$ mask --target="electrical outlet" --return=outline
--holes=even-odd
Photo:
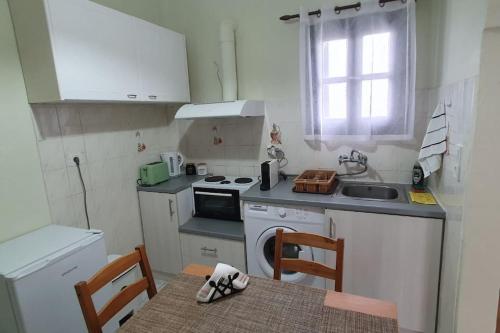
[[[66,154],[66,165],[69,166],[76,166],[74,159],[76,157],[78,157],[80,162],[80,164],[85,164],[86,161],[85,160],[84,154],[80,152],[76,153],[74,153]]]

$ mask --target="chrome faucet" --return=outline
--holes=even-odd
[[[340,155],[338,159],[340,165],[344,164],[342,163],[351,162],[359,164],[357,165],[367,166],[368,157],[357,150],[353,149],[350,154],[350,156],[346,154]]]

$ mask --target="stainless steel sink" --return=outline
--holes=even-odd
[[[407,202],[407,200],[404,188],[401,184],[364,183],[349,182],[341,182],[335,194],[338,197],[348,197],[354,199],[375,200],[393,202]]]

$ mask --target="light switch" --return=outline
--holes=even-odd
[[[463,150],[464,146],[461,144],[456,145],[456,147],[457,151],[456,152],[456,160],[454,164],[454,172],[456,180],[460,183],[461,182],[461,178],[462,160]]]

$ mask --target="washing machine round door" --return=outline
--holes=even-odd
[[[278,227],[272,227],[266,230],[261,234],[256,243],[256,256],[258,264],[266,276],[272,278],[274,274],[274,261],[275,239],[276,231],[279,227],[285,231],[283,232],[298,232],[290,227],[276,226]],[[291,258],[302,259],[310,261],[314,260],[312,251],[310,247],[296,244],[283,244],[282,258]],[[286,270],[282,272],[281,279],[283,281],[297,283],[305,279],[307,274]]]

